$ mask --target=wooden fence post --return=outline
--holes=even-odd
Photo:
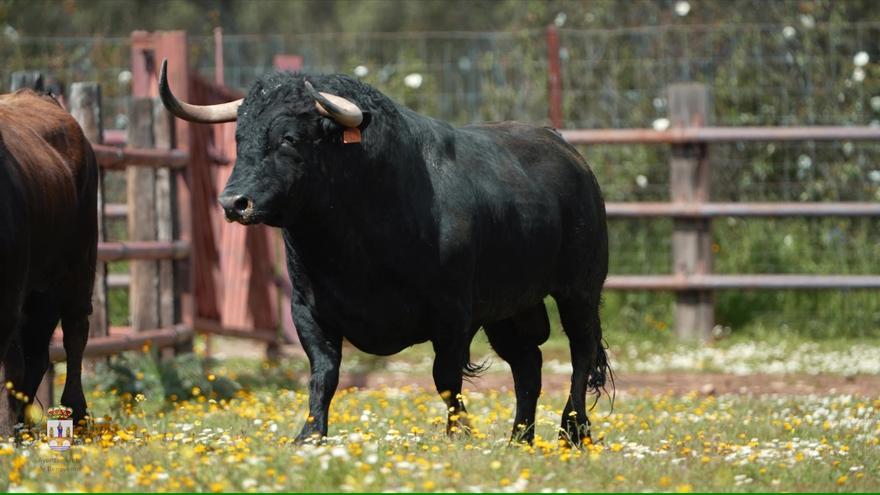
[[[710,194],[710,177],[706,143],[684,143],[672,145],[670,183],[670,193],[672,202],[690,204],[707,202]],[[711,224],[709,218],[675,218],[673,222],[672,249],[674,274],[684,276],[707,274],[712,271]],[[688,340],[709,340],[714,324],[714,298],[711,290],[683,290],[676,293],[675,316],[675,327],[678,338]],[[707,125],[709,117],[709,94],[706,86],[698,83],[672,84],[668,89],[668,102],[670,126],[674,128],[695,127]]]
[[[561,65],[559,53],[560,49],[559,34],[556,26],[551,24],[546,29],[546,34],[548,69],[548,87],[549,117],[552,126],[560,130],[563,125],[562,102],[562,86]]]
[[[103,132],[101,98],[101,88],[99,84],[94,82],[75,82],[70,85],[68,107],[71,114],[81,127],[86,138],[93,144],[102,144],[104,140]],[[92,313],[90,317],[90,338],[103,337],[108,335],[110,326],[108,305],[107,264],[99,261],[96,265],[96,270],[92,301]],[[98,223],[98,242],[104,242],[106,237],[105,194],[105,177],[103,168],[99,168],[99,181],[97,193]],[[40,397],[48,407],[52,404],[53,394],[51,384],[54,367],[50,365],[49,372],[41,385],[41,389],[46,386],[45,397]]]
[[[126,178],[128,213],[128,236],[130,241],[153,241],[157,239],[156,182],[156,172],[153,168],[128,166]],[[129,304],[130,308],[132,329],[136,332],[159,328],[160,323],[159,270],[158,261],[132,260],[130,267],[131,275]],[[129,111],[128,146],[135,148],[152,148],[155,142],[153,132],[153,98],[133,98]]]
[[[39,91],[44,91],[45,79],[42,73],[38,71],[16,71],[12,73],[10,81],[10,92],[13,92],[19,89],[27,88]]]
[[[204,185],[193,182],[193,162],[187,168],[174,174],[175,237],[191,243],[192,253],[188,259],[176,261],[173,265],[176,288],[176,303],[179,307],[180,321],[185,325],[194,326],[198,309],[198,303],[195,297],[196,274],[203,266],[198,257],[200,242],[194,235],[193,223],[194,189]],[[188,101],[190,88],[188,54],[188,39],[185,31],[165,31],[153,34],[156,59],[160,61],[167,58],[170,83],[178,98]],[[191,137],[189,123],[182,120],[175,120],[172,129],[172,148],[190,152]],[[190,340],[174,346],[177,353],[192,351],[194,341]],[[153,85],[149,89],[151,95],[156,96],[157,87]]]
[[[157,240],[161,241],[170,242],[175,239],[174,224],[174,206],[173,202],[175,185],[172,179],[172,171],[167,168],[158,168],[156,172],[156,205],[157,227]],[[179,321],[179,308],[175,308],[173,260],[161,260],[159,264],[159,327],[170,327]],[[153,127],[154,147],[158,149],[169,150],[173,148],[173,134],[174,130],[172,116],[158,98],[153,100]]]

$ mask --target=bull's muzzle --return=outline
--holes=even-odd
[[[224,210],[226,220],[229,222],[238,222],[244,224],[248,224],[252,221],[254,213],[254,203],[252,199],[244,195],[238,194],[231,194],[227,195],[223,195],[218,199]]]

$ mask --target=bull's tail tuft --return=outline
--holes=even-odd
[[[599,335],[596,340],[596,355],[595,366],[590,370],[587,381],[589,393],[595,396],[595,400],[591,409],[594,407],[603,393],[609,397],[612,411],[616,395],[616,390],[613,371],[608,361],[607,350],[607,342]],[[611,392],[607,391],[606,384],[610,380],[611,388]]]
[[[466,362],[463,367],[463,377],[467,380],[473,379],[481,376],[487,371],[491,364],[488,359],[486,359],[479,363],[474,363],[470,361]]]

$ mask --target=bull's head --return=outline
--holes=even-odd
[[[363,127],[370,121],[357,105],[344,98],[317,90],[305,79],[298,88],[264,88],[253,92],[246,98],[215,105],[195,105],[180,101],[171,92],[166,76],[167,61],[163,61],[159,81],[159,92],[164,105],[179,118],[196,123],[215,123],[230,122],[242,119],[236,132],[237,156],[233,171],[219,199],[227,220],[247,224],[264,223],[276,226],[283,226],[292,209],[290,205],[297,202],[319,157],[317,147],[329,131]],[[292,101],[291,94],[297,95]]]

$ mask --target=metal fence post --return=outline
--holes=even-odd
[[[710,190],[710,178],[706,143],[692,142],[672,145],[671,153],[670,194],[672,202],[696,206],[709,200]],[[710,218],[687,218],[677,217],[673,221],[672,250],[674,275],[681,276],[708,274],[712,271],[711,228]],[[677,291],[675,307],[675,327],[678,338],[688,340],[706,340],[710,338],[714,323],[714,298],[711,290],[689,290]],[[697,83],[672,84],[668,89],[668,102],[670,126],[674,128],[698,127],[708,125],[709,113],[709,95],[707,86]]]
[[[561,71],[559,34],[556,26],[550,24],[546,30],[546,36],[548,64],[548,87],[549,117],[552,126],[560,130],[563,125],[562,102],[562,80]]]

